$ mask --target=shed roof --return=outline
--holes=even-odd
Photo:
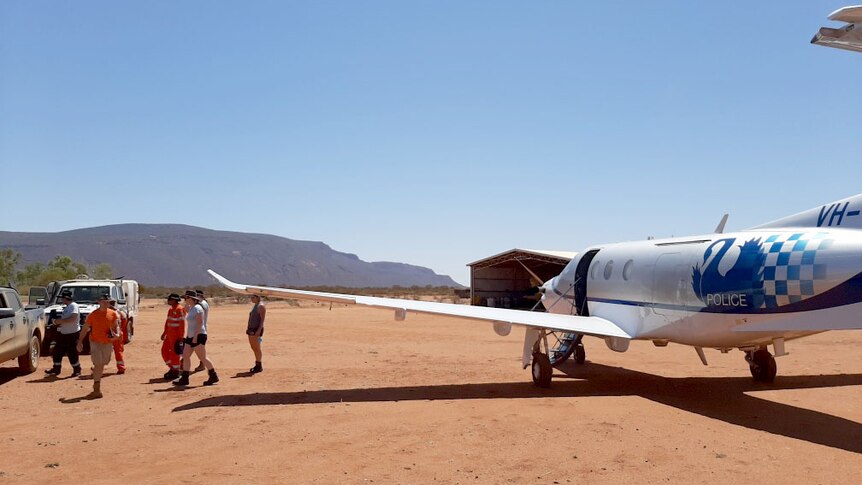
[[[571,260],[579,253],[564,251],[538,250],[515,248],[467,264],[467,266],[474,267],[481,267],[492,266],[507,261],[518,259],[531,259],[562,264],[566,264]]]

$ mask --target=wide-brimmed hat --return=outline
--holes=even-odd
[[[194,290],[186,290],[184,296],[185,297],[192,298],[196,300],[200,301],[200,297],[198,296]]]
[[[67,289],[60,292],[60,296],[61,298],[65,298],[72,299],[73,292],[70,290]]]
[[[205,295],[203,290],[201,289],[195,289],[195,293],[200,297],[203,298]]]
[[[183,299],[176,293],[171,293],[171,294],[167,296],[167,300],[169,301],[173,300],[174,301],[179,302]]]

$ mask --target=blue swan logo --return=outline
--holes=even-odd
[[[750,240],[739,246],[739,254],[732,266],[723,273],[720,266],[727,253],[732,249],[736,238],[716,240],[704,252],[703,261],[692,268],[692,287],[697,297],[708,307],[724,307],[731,309],[748,308],[752,309],[761,307],[764,301],[763,286],[763,269],[766,257],[759,238]]]

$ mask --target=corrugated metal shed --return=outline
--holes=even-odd
[[[516,248],[478,260],[468,264],[471,269],[471,304],[476,305],[496,307],[530,309],[536,304],[537,286],[560,273],[563,269],[578,253],[573,252],[538,250]]]

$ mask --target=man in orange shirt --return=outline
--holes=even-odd
[[[92,312],[87,318],[78,340],[77,348],[80,353],[83,349],[83,340],[89,332],[91,359],[93,363],[93,390],[89,398],[102,398],[100,383],[104,368],[110,361],[113,350],[113,341],[121,337],[119,327],[121,318],[118,313],[109,307],[110,294],[103,294],[99,300],[99,308]]]
[[[174,380],[180,376],[180,367],[182,351],[182,343],[185,333],[185,323],[186,311],[183,305],[180,304],[181,299],[178,294],[173,293],[168,296],[167,301],[170,306],[168,310],[164,328],[161,338],[163,342],[161,352],[164,362],[170,369],[162,376],[167,380]]]

